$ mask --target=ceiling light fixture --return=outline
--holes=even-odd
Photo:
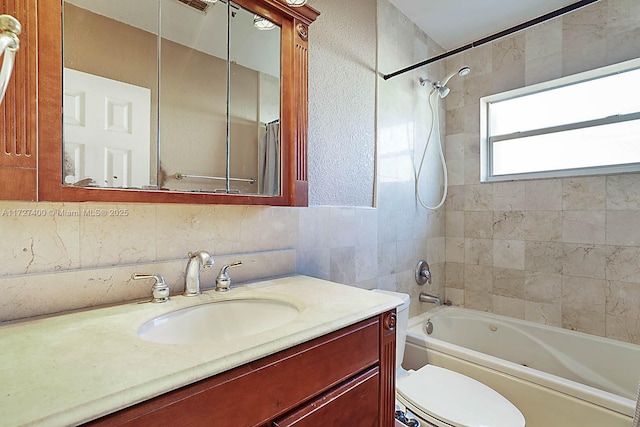
[[[270,30],[276,27],[274,23],[270,21],[265,18],[258,15],[254,15],[254,19],[253,23],[256,28],[260,30]]]
[[[296,7],[300,7],[306,4],[307,2],[307,0],[286,0],[286,2],[289,6]]]

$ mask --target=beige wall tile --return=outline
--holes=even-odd
[[[464,237],[465,225],[465,213],[456,211],[446,212],[445,221],[445,237]]]
[[[563,268],[563,262],[564,258],[563,247],[561,243],[547,242],[526,242],[525,247],[525,270],[533,272],[537,272],[557,274],[562,274]]]
[[[562,51],[562,28],[563,24],[561,19],[554,19],[532,27],[525,32],[525,59],[529,61],[545,57],[554,54],[560,54]]]
[[[549,305],[560,306],[562,295],[562,286],[563,276],[559,274],[532,272],[527,271],[525,274],[525,299],[532,302]]]
[[[330,279],[331,281],[343,284],[354,284],[356,281],[356,251],[354,246],[348,247],[332,248],[330,251]]]
[[[464,237],[469,238],[483,238],[485,239],[493,237],[493,212],[481,212],[471,211],[464,213],[464,230],[465,232]]]
[[[525,186],[524,182],[502,182],[493,184],[493,191],[494,209],[498,211],[521,211],[525,209]]]
[[[493,211],[493,239],[524,240],[525,232],[525,216],[523,211]]]
[[[562,241],[562,234],[563,216],[561,211],[526,211],[524,222],[524,239],[530,241],[542,241],[557,242]]]
[[[468,265],[467,263],[464,267],[464,272],[465,284],[464,289],[467,291],[473,291],[473,292],[490,294],[493,289],[493,267],[486,266]]]
[[[606,39],[606,45],[605,64],[613,64],[637,58],[640,52],[637,44],[640,42],[640,29],[636,28],[622,33],[608,35]]]
[[[602,312],[594,312],[586,310],[564,307],[563,305],[562,310],[562,327],[567,329],[599,336],[606,336],[605,314]]]
[[[460,185],[458,186],[453,186],[449,187],[448,196],[447,200],[445,203],[445,208],[447,212],[454,211],[464,211],[465,201],[465,186]]]
[[[465,285],[465,271],[467,267],[465,264],[461,263],[451,262],[447,261],[445,267],[445,281],[446,287],[451,288],[464,289]]]
[[[450,301],[451,302],[453,306],[464,306],[464,294],[465,294],[464,290],[453,288],[446,288],[445,291],[446,299]]]
[[[89,268],[103,266],[109,266],[126,263],[134,263],[154,261],[156,257],[156,236],[154,232],[156,228],[156,207],[152,205],[110,205],[94,204],[90,206],[95,212],[127,211],[127,216],[84,216],[80,218],[80,260],[82,268]]]
[[[494,313],[519,319],[525,319],[525,301],[520,299],[508,297],[497,295],[493,295],[492,300],[492,310]]]
[[[427,258],[430,263],[437,264],[444,264],[446,260],[446,239],[443,237],[434,237],[424,241],[427,246]]]
[[[636,283],[640,283],[640,248],[636,247],[611,246],[607,254],[606,263],[606,278],[610,280]]]
[[[608,34],[614,34],[629,31],[638,28],[640,25],[640,3],[632,0],[621,0],[619,1],[609,1],[608,5],[607,26]]]
[[[562,36],[563,44],[563,50],[569,50],[574,49],[600,41],[606,35],[607,16],[608,18],[607,2],[598,2],[592,7],[583,8],[564,16],[562,21],[563,25],[563,32]]]
[[[331,276],[330,269],[330,256],[331,250],[328,248],[319,248],[315,249],[301,249],[297,251],[297,271],[301,274],[325,280],[330,280]]]
[[[377,245],[377,237],[378,215],[377,210],[369,208],[356,208],[356,244],[359,246],[373,246]]]
[[[387,276],[393,274],[395,274],[396,270],[397,244],[394,240],[394,242],[384,243],[378,245],[378,262],[377,267],[379,276]]]
[[[493,268],[493,294],[523,300],[525,299],[525,274],[524,270],[519,270],[507,268]]]
[[[529,60],[525,64],[525,85],[531,85],[547,81],[562,77],[563,66],[563,58],[561,53],[555,53],[546,56]]]
[[[187,257],[187,252],[202,250],[215,254],[215,248],[216,239],[214,232],[203,232],[203,230],[215,230],[215,206],[173,205],[164,205],[156,209],[156,234],[157,260],[168,260]]]
[[[479,184],[481,185],[469,185],[465,186],[465,202],[464,206],[466,211],[489,211],[493,210],[493,193],[491,185]]]
[[[332,248],[338,248],[352,246],[356,244],[357,229],[356,226],[356,210],[353,208],[331,208],[329,215],[329,220],[331,231],[329,234],[329,246]]]
[[[393,274],[385,276],[379,276],[376,281],[376,288],[380,289],[392,291],[397,291],[396,274]]]
[[[465,263],[468,265],[472,265],[493,266],[493,240],[489,239],[465,239]]]
[[[561,327],[562,323],[561,307],[558,305],[539,303],[527,301],[525,303],[525,320],[550,326]]]
[[[605,281],[598,279],[593,279],[578,277],[563,276],[562,291],[562,306],[563,310],[568,309],[582,310],[600,313],[604,315],[606,302]]]
[[[529,181],[525,182],[525,206],[526,210],[538,210],[547,211],[562,210],[562,180],[556,179],[547,179],[549,180]]]
[[[305,249],[330,247],[329,242],[330,233],[324,232],[328,227],[330,223],[330,216],[331,208],[325,207],[309,207],[311,208],[299,210],[299,230],[300,248]],[[391,220],[389,223],[394,224]]]
[[[606,214],[606,243],[610,245],[640,246],[640,210],[626,210],[624,211],[608,211]]]
[[[623,175],[615,175],[607,177],[606,194],[606,206],[607,210],[640,210],[640,174],[627,174]]]
[[[597,177],[582,177],[566,178],[562,180],[563,190],[563,210],[568,211],[587,211],[592,210],[601,211],[605,210],[606,187],[606,176],[599,176]]]
[[[605,211],[563,211],[563,232],[562,237],[564,242],[573,243],[605,244]]]
[[[569,276],[576,276],[603,279],[605,278],[605,265],[608,252],[607,248],[603,246],[571,244],[566,243],[563,248],[564,254],[564,259],[563,274]]]
[[[493,239],[493,266],[498,267],[523,270],[525,269],[525,242],[516,240],[503,240]]]
[[[481,311],[491,312],[493,304],[492,301],[492,295],[489,293],[472,291],[470,290],[465,290],[465,307]]]
[[[80,267],[80,236],[79,227],[82,211],[79,204],[73,203],[44,204],[17,202],[0,202],[0,227],[2,235],[0,242],[0,256],[3,261],[0,276],[7,276],[37,272],[73,269]]]
[[[606,315],[625,317],[626,318],[640,320],[640,284],[636,283],[629,283],[613,281],[607,281],[606,286]]]
[[[378,276],[377,251],[377,245],[371,246],[357,246],[355,249],[355,282],[361,282],[374,279]]]
[[[446,261],[453,263],[465,263],[465,238],[446,238]]]
[[[623,317],[613,316],[606,315],[606,337],[634,344],[640,344],[640,320],[627,318]]]

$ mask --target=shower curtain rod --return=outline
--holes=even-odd
[[[525,22],[463,46],[413,65],[392,73],[383,75],[383,79],[387,80],[394,77],[415,69],[443,59],[498,39],[504,37],[565,14],[598,1],[600,0],[582,0]]]

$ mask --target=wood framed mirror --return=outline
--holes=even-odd
[[[82,201],[163,203],[226,204],[289,206],[306,206],[308,202],[307,165],[307,130],[308,110],[307,105],[308,27],[320,13],[307,6],[291,8],[284,0],[239,0],[232,2],[233,7],[243,12],[264,18],[276,24],[280,33],[279,117],[281,153],[280,158],[280,180],[276,191],[242,191],[243,194],[230,194],[228,182],[226,191],[196,187],[184,189],[151,180],[147,185],[134,185],[135,189],[114,185],[107,188],[86,186],[69,176],[69,169],[65,164],[63,133],[65,133],[63,117],[64,110],[63,71],[69,61],[64,59],[62,41],[64,0],[37,0],[37,85],[38,92],[37,113],[37,142],[37,201]],[[201,176],[198,170],[175,170],[165,173],[175,180],[177,174]],[[157,2],[206,3],[200,0],[152,0]],[[149,172],[150,176],[161,176],[165,171],[159,169]],[[224,0],[219,0],[214,7],[223,8],[229,7]],[[3,197],[0,189],[0,199],[29,199],[29,197]],[[258,117],[255,121],[263,127],[266,123]],[[233,177],[234,172],[227,172],[222,177]],[[25,179],[25,188],[34,185]],[[66,163],[70,163],[68,149]],[[29,13],[35,13],[35,6]],[[274,109],[272,105],[264,110]],[[197,158],[200,153],[191,154]],[[32,3],[36,0],[23,0]],[[159,121],[164,117],[158,114]]]

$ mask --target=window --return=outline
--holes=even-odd
[[[491,181],[599,174],[634,171],[640,171],[640,58],[611,66],[499,94],[481,98],[481,181]]]

